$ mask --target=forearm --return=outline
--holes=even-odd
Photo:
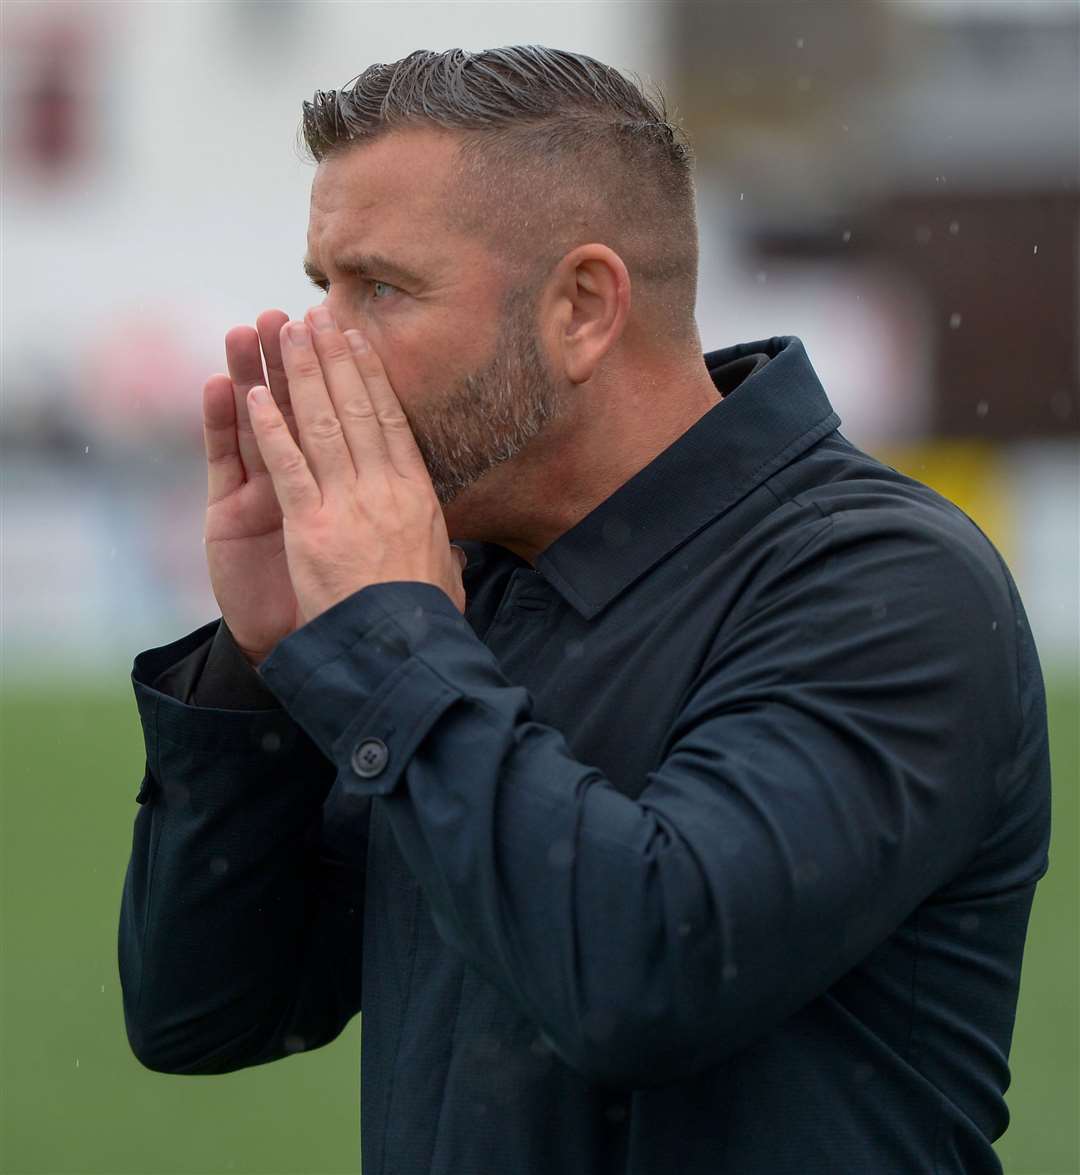
[[[350,861],[324,861],[320,846],[322,807],[335,769],[282,710],[245,712],[187,706],[134,678],[147,744],[148,778],[135,822],[132,851],[123,889],[119,931],[119,961],[128,1036],[135,1053],[147,1067],[178,1073],[223,1072],[258,1064],[333,1040],[360,1006],[364,860],[368,810],[359,811]]]

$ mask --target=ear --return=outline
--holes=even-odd
[[[591,377],[602,360],[616,344],[625,329],[630,309],[631,285],[627,268],[618,254],[605,245],[593,243],[577,247],[563,257],[553,272],[548,288],[550,321],[557,335],[553,340],[564,374],[573,383],[583,383]]]

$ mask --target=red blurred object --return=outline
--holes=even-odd
[[[96,158],[100,144],[102,47],[93,6],[76,9],[50,5],[33,9],[7,31],[8,43],[5,48],[7,139],[14,172],[52,186],[78,175]]]
[[[140,306],[126,317],[112,315],[107,331],[100,331],[81,362],[80,413],[100,433],[121,444],[148,441],[185,448],[202,441],[202,386],[212,368],[194,341],[198,333],[181,311],[165,309],[154,312]]]

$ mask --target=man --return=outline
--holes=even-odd
[[[141,1063],[167,1073],[224,1073],[325,1044],[362,1008],[362,1153],[365,1175],[420,1173],[962,1173],[1001,1171],[990,1144],[1007,1126],[1008,1055],[1029,906],[1048,859],[1049,777],[1044,701],[1036,653],[1014,584],[994,548],[953,505],[849,444],[798,339],[782,336],[702,354],[694,321],[696,239],[689,151],[660,108],[614,70],[577,54],[520,46],[474,54],[418,52],[305,104],[303,132],[317,162],[305,265],[326,299],[298,323],[273,310],[225,337],[229,373],[208,380],[204,401],[209,477],[206,552],[221,619],[135,659],[133,677],[148,759],[120,916],[120,963],[128,1037]]]

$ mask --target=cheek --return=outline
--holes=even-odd
[[[486,366],[491,360],[498,333],[499,320],[497,308],[486,303],[474,305],[464,300],[461,306],[436,305],[420,302],[369,315],[364,325],[382,360],[393,388],[405,405],[421,405],[431,396],[442,395],[466,376]]]
[[[418,393],[448,385],[458,373],[470,371],[484,354],[476,324],[447,315],[424,313],[389,313],[380,317],[372,316],[367,328],[373,344],[379,353],[395,388],[415,388]]]

